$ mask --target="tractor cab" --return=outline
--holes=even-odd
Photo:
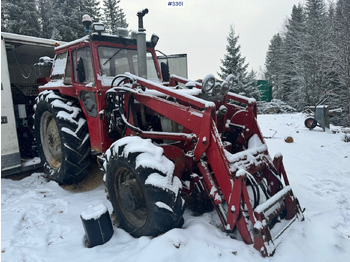
[[[51,76],[51,82],[64,83],[65,85],[84,84],[90,87],[94,86],[99,89],[105,87],[110,89],[112,80],[116,75],[128,72],[136,75],[140,75],[138,66],[140,58],[139,57],[136,37],[137,33],[133,32],[129,35],[125,29],[120,29],[120,34],[114,35],[106,35],[99,33],[93,33],[77,40],[60,46],[56,48],[56,57]],[[154,48],[156,43],[147,40],[145,53],[146,59],[146,68],[147,73],[146,78],[155,82],[160,82],[163,80],[156,54]],[[48,84],[42,88],[51,87]],[[152,35],[153,40],[156,35]]]
[[[104,27],[102,23],[92,24],[92,32],[81,38],[71,42],[58,46],[55,51],[56,55],[54,61],[49,82],[39,88],[40,91],[47,90],[57,90],[60,94],[78,99],[82,109],[87,117],[92,151],[99,153],[105,152],[113,141],[107,136],[108,132],[105,117],[105,96],[107,91],[111,88],[113,80],[116,75],[127,73],[142,76],[155,83],[161,83],[163,79],[157,57],[154,47],[155,47],[159,38],[155,35],[152,35],[150,41],[146,41],[146,36],[143,28],[139,28],[139,31],[132,31],[129,35],[129,31],[123,28],[118,29],[117,35],[111,35],[103,33]]]

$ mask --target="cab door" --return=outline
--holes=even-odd
[[[97,93],[95,74],[91,49],[89,45],[84,45],[86,46],[81,46],[71,51],[72,69],[72,76],[73,86],[75,93],[78,98],[87,120],[90,138],[91,148],[92,150],[100,153],[103,152],[103,142],[104,138],[102,126],[102,122],[98,114],[102,109],[98,102],[98,91]]]

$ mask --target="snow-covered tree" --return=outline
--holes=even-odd
[[[53,24],[51,23],[53,16],[54,18],[55,13],[52,7],[53,3],[53,0],[38,0],[38,5],[40,17],[39,21],[41,28],[41,32],[40,36],[44,38],[51,38],[53,34]],[[60,39],[54,38],[54,39],[58,40],[62,40]]]
[[[337,82],[334,86],[333,90],[334,96],[331,97],[331,101],[334,107],[341,107],[343,110],[342,114],[336,115],[333,119],[334,123],[349,126],[350,126],[350,1],[346,0],[339,0],[336,4],[333,23],[333,33],[332,60],[334,63],[334,68],[337,78]]]
[[[320,98],[324,92],[329,89],[329,73],[332,69],[330,64],[331,58],[330,56],[331,52],[331,43],[332,39],[330,39],[331,34],[330,27],[327,16],[326,8],[324,0],[307,0],[305,8],[306,20],[305,41],[308,43],[305,46],[305,81],[307,92],[306,97],[308,104],[314,105]]]
[[[8,28],[9,14],[10,6],[11,4],[9,0],[2,0],[1,3],[1,31],[8,32],[10,32]]]
[[[76,39],[85,35],[86,33],[85,29],[82,23],[82,19],[83,13],[81,6],[83,0],[56,0],[53,4],[53,8],[55,11],[55,15],[51,18],[52,28],[52,38],[59,39],[59,38],[64,41],[71,41]]]
[[[122,27],[126,28],[128,27],[128,23],[126,22],[126,18],[125,14],[123,10],[119,5],[120,4],[120,0],[104,0],[103,3],[103,9],[108,31],[114,34],[117,32],[117,27]]]
[[[274,97],[279,99],[283,99],[285,95],[283,83],[284,58],[283,53],[284,49],[282,36],[278,33],[272,37],[270,42],[266,56],[265,63],[266,70],[265,77],[273,87],[273,91]]]
[[[97,22],[101,21],[102,17],[101,11],[100,2],[99,0],[83,0],[84,2],[83,6],[82,7],[82,13],[90,15],[90,18],[91,16],[93,22]]]
[[[37,6],[36,0],[4,0],[1,2],[2,22],[2,30],[9,32],[33,36],[40,36],[39,16],[39,12]]]
[[[306,21],[302,5],[293,6],[291,17],[287,21],[283,47],[283,79],[284,77],[283,86],[283,99],[294,107],[301,109],[306,105],[306,97],[305,74],[305,66],[304,62],[305,52],[305,46],[306,42],[304,38],[305,30],[305,23]]]
[[[340,115],[330,118],[336,124],[350,126],[350,0],[338,0],[335,4],[330,3],[327,8],[324,0],[307,0],[304,6],[294,6],[290,19],[287,22],[282,34],[277,34],[272,38],[266,58],[266,77],[274,87],[273,97],[280,98],[301,110],[306,104],[315,105],[326,92],[333,94],[326,103],[332,108],[342,107],[344,111]]]
[[[251,70],[248,74],[244,82],[244,87],[243,89],[244,91],[243,95],[254,98],[258,101],[261,100],[261,93],[256,84],[257,80],[256,73],[254,70]]]
[[[240,51],[240,46],[238,43],[239,36],[236,36],[234,26],[230,24],[230,29],[229,34],[227,38],[226,53],[223,59],[221,59],[221,64],[220,68],[221,72],[217,74],[223,79],[225,79],[227,75],[232,74],[234,77],[234,86],[232,91],[236,93],[241,94],[248,96],[256,95],[257,94],[251,90],[256,90],[251,86],[248,88],[247,86],[255,81],[255,73],[253,72],[248,75],[247,70],[248,64],[245,63],[245,57],[242,57]]]

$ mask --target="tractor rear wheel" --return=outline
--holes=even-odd
[[[133,237],[148,236],[156,236],[165,232],[175,227],[181,227],[183,223],[183,200],[180,195],[182,186],[180,181],[177,177],[173,177],[173,172],[174,164],[162,154],[162,148],[156,146],[149,140],[142,139],[138,137],[127,137],[119,140],[113,144],[107,152],[107,156],[106,175],[105,180],[108,197],[112,204],[113,208],[113,212],[117,220],[118,226],[130,233]]]
[[[39,155],[44,168],[44,171],[48,178],[57,182],[62,185],[76,183],[83,179],[87,173],[90,161],[89,157],[90,153],[90,144],[87,123],[81,110],[74,102],[74,100],[67,99],[51,91],[44,91],[38,95],[36,99],[35,112],[34,116],[35,138],[37,143]]]
[[[317,126],[317,122],[314,118],[310,117],[308,118],[304,121],[305,126],[310,129],[312,129],[316,127]]]

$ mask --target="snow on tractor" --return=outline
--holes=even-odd
[[[209,74],[201,81],[191,81],[175,75],[169,75],[166,65],[160,66],[154,49],[159,38],[153,34],[151,40],[147,42],[142,20],[148,9],[137,13],[139,20],[139,29],[129,37],[124,29],[117,35],[101,34],[105,27],[98,23],[92,24],[93,32],[80,39],[57,47],[50,82],[41,87],[35,106],[35,130],[39,153],[46,173],[49,178],[61,184],[77,183],[88,173],[90,155],[97,155],[98,161],[103,161],[107,196],[113,207],[113,213],[119,226],[134,236],[156,236],[183,224],[184,199],[196,199],[198,207],[208,202],[216,210],[225,231],[230,234],[238,231],[244,242],[253,245],[264,256],[272,255],[279,237],[292,222],[304,218],[299,204],[290,187],[280,154],[271,159],[266,145],[257,123],[257,109],[255,100],[229,92],[233,78],[231,74],[223,81],[219,81]]]

